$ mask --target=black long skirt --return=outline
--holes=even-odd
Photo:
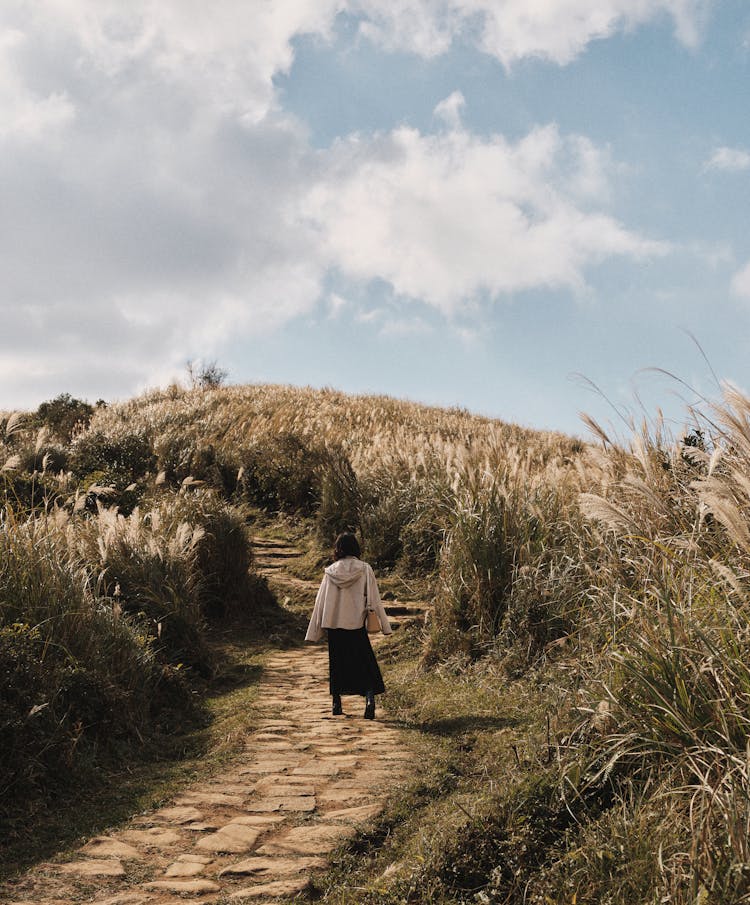
[[[366,630],[364,627],[355,630],[341,629],[327,629],[329,660],[329,687],[331,695],[364,695],[369,691],[379,694],[385,691],[381,673]]]

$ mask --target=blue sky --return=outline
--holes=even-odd
[[[437,404],[458,405],[520,423],[584,434],[579,409],[607,419],[610,406],[586,385],[593,381],[614,405],[637,410],[636,393],[651,414],[660,405],[678,431],[685,416],[680,385],[647,369],[664,368],[710,397],[719,390],[691,335],[697,338],[719,378],[749,389],[750,233],[747,228],[750,193],[750,4],[736,0],[289,0],[273,3],[224,0],[208,5],[178,0],[10,0],[0,8],[0,190],[0,268],[4,330],[0,336],[0,408],[31,406],[64,390],[91,399],[122,398],[180,375],[188,359],[217,359],[235,382],[283,382],[389,394]]]

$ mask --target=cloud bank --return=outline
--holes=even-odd
[[[31,395],[59,384],[59,374],[91,376],[112,392],[129,392],[139,383],[163,379],[189,356],[218,354],[227,339],[272,329],[316,307],[331,270],[355,281],[385,280],[399,296],[418,299],[450,314],[477,300],[539,287],[580,288],[588,267],[610,256],[640,257],[663,254],[667,248],[626,228],[605,210],[611,164],[608,153],[581,136],[562,136],[553,125],[536,128],[515,144],[498,135],[480,139],[461,126],[462,96],[453,93],[435,112],[445,127],[434,136],[406,127],[382,134],[350,136],[319,152],[311,148],[304,126],[279,108],[272,79],[292,66],[294,38],[304,33],[331,38],[339,15],[358,17],[360,38],[428,57],[443,52],[460,36],[509,65],[529,54],[565,64],[594,39],[662,17],[671,17],[682,42],[695,41],[702,8],[698,0],[549,0],[545,3],[397,0],[387,6],[367,0],[298,0],[287,2],[164,0],[8,0],[0,11],[0,189],[0,266],[4,328],[0,339],[1,373],[26,372]]]

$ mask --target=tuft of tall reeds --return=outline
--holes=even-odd
[[[126,618],[115,600],[98,594],[94,577],[70,552],[67,520],[39,517],[19,521],[8,507],[0,520],[0,775],[0,820],[8,837],[12,831],[14,815],[32,810],[56,789],[70,785],[79,763],[116,753],[123,746],[139,746],[195,716],[193,697],[178,671],[160,664],[142,625]]]

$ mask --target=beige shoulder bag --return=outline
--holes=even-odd
[[[365,586],[364,590],[365,596],[365,623],[366,631],[371,634],[381,631],[381,626],[379,618],[376,612],[369,607],[367,591],[368,581],[368,576],[366,571],[365,578]]]

